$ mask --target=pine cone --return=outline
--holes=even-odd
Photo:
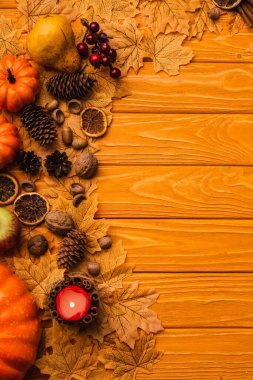
[[[57,150],[55,152],[50,155],[46,156],[45,166],[47,170],[49,175],[58,178],[62,177],[66,175],[70,172],[72,166],[72,162],[68,160],[68,155],[64,152],[62,153]]]
[[[21,151],[19,155],[18,156],[18,165],[19,169],[33,175],[36,175],[41,167],[41,161],[39,157],[33,152],[35,151]]]
[[[62,241],[61,246],[58,252],[58,257],[57,259],[58,267],[64,269],[69,269],[83,259],[85,255],[87,244],[87,238],[85,233],[80,230],[75,229],[69,232],[67,236]]]
[[[30,104],[23,109],[20,114],[22,123],[28,132],[31,137],[36,141],[38,141],[40,145],[47,145],[52,143],[57,137],[57,132],[56,127],[53,120],[43,108],[34,104]]]
[[[49,93],[53,95],[57,99],[67,100],[76,99],[86,99],[90,93],[93,86],[96,81],[90,77],[87,73],[81,72],[75,72],[73,73],[61,73],[57,74],[51,78],[47,82],[46,87]]]

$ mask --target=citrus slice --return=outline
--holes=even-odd
[[[14,207],[14,213],[23,224],[32,226],[40,224],[45,218],[49,210],[49,205],[47,200],[41,195],[35,192],[30,193],[22,194],[15,200]]]
[[[238,6],[242,1],[243,0],[214,0],[215,5],[221,8],[226,10],[230,10]]]
[[[106,132],[108,127],[106,114],[101,110],[95,107],[90,107],[81,112],[81,119],[82,127],[84,130],[84,132],[87,136],[97,138],[103,136]]]
[[[9,174],[4,173],[0,173],[0,206],[5,206],[10,204],[14,201],[18,194],[19,190],[19,186],[18,182],[15,177]]]

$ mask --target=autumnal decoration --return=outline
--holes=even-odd
[[[97,277],[100,273],[101,267],[100,269],[100,264],[96,262],[89,262],[87,266],[88,272],[91,275],[95,277]]]
[[[36,62],[43,66],[47,66],[61,71],[72,72],[77,71],[80,67],[80,58],[75,46],[75,37],[71,25],[64,15],[45,15],[38,20],[32,30],[29,34],[27,40],[27,48],[29,53],[34,60]]]
[[[71,128],[67,126],[64,126],[62,130],[62,139],[65,145],[67,146],[71,146],[73,141],[73,133]]]
[[[21,151],[19,154],[18,159],[18,163],[19,169],[23,171],[32,175],[36,175],[39,171],[41,167],[41,162],[40,158],[36,155],[34,151]]]
[[[30,254],[36,257],[39,257],[47,252],[49,245],[48,247],[48,242],[46,238],[42,235],[34,235],[28,242],[27,244],[28,250]]]
[[[72,147],[76,150],[81,150],[87,147],[88,146],[88,142],[87,138],[78,137],[74,137],[72,143]]]
[[[4,254],[15,246],[18,240],[21,228],[19,220],[17,219],[15,215],[5,208],[1,207],[0,210],[0,254]]]
[[[59,101],[55,99],[45,104],[45,108],[49,111],[52,111],[58,108],[59,108]]]
[[[19,186],[18,182],[15,177],[9,174],[5,173],[0,173],[0,206],[5,206],[10,204],[13,203],[19,192]]]
[[[97,317],[99,309],[99,296],[94,282],[87,274],[76,272],[65,274],[63,279],[53,284],[50,290],[48,298],[48,304],[53,317],[57,319],[59,323],[64,323],[77,324],[81,326],[86,326],[92,323]]]
[[[14,206],[14,211],[19,220],[24,224],[32,226],[40,224],[45,218],[49,210],[49,205],[46,199],[41,195],[35,192],[31,192],[33,193],[28,193],[20,195],[15,201]]]
[[[219,7],[226,10],[234,10],[239,13],[242,18],[247,25],[251,28],[253,27],[253,2],[250,0],[214,0],[215,4]]]
[[[57,133],[55,125],[53,120],[43,108],[34,104],[30,104],[24,108],[21,112],[21,120],[25,128],[28,132],[31,137],[36,141],[38,141],[40,145],[48,145],[55,141],[57,137]]]
[[[69,188],[70,193],[74,196],[76,195],[83,194],[84,194],[85,190],[83,186],[79,183],[74,182],[74,183],[71,184]]]
[[[82,128],[84,129],[84,133],[88,136],[97,138],[102,136],[106,133],[107,129],[107,119],[105,113],[101,110],[95,107],[89,107],[82,112],[81,117]]]
[[[107,249],[111,248],[112,244],[112,238],[108,235],[106,236],[105,236],[99,239],[98,242],[102,250],[103,249]]]
[[[81,19],[81,23],[86,27],[86,32],[83,37],[82,42],[77,45],[77,49],[79,53],[82,58],[87,58],[89,54],[89,49],[88,45],[92,46],[92,53],[89,58],[91,65],[100,69],[101,65],[105,67],[110,67],[110,76],[115,79],[118,79],[121,75],[121,71],[119,68],[113,67],[113,63],[115,62],[117,57],[117,53],[115,49],[112,49],[109,43],[109,39],[112,37],[107,36],[107,34],[100,30],[100,25],[96,22],[87,23],[89,22],[85,19]]]
[[[47,170],[49,175],[58,178],[65,176],[70,172],[72,164],[67,155],[66,152],[61,152],[57,150],[50,155],[46,156],[45,166]]]
[[[7,110],[12,112],[16,112],[20,111],[23,107],[34,102],[36,93],[39,86],[39,76],[38,72],[26,59],[22,58],[18,58],[8,55],[3,57],[2,61],[0,63],[0,109]]]
[[[92,178],[95,174],[97,170],[98,166],[98,163],[96,157],[91,153],[84,153],[80,154],[75,163],[74,166],[75,173],[79,176],[87,179]]]
[[[208,11],[208,15],[210,19],[214,20],[218,20],[220,18],[221,14],[221,13],[220,9],[216,7],[217,8],[213,8]]]
[[[3,265],[0,265],[0,291],[1,295],[0,302],[1,313],[0,322],[1,328],[0,351],[0,378],[7,380],[22,379],[34,362],[40,337],[40,321],[38,317],[37,308],[32,296],[28,291],[23,281],[13,274],[10,269]]]
[[[53,119],[58,125],[62,125],[64,123],[65,119],[65,117],[63,111],[60,109],[58,108],[54,110],[53,111],[51,115]]]
[[[73,220],[71,216],[66,212],[58,210],[54,210],[50,212],[49,212],[46,217],[46,225],[49,230],[58,235],[64,236],[65,235],[76,227]]]
[[[71,230],[67,235],[61,242],[61,246],[58,252],[58,257],[57,259],[58,267],[62,269],[70,269],[79,262],[82,261],[85,256],[87,243],[87,239],[86,234],[79,230]]]
[[[77,207],[75,208],[79,207],[80,204],[85,200],[86,200],[86,198],[84,194],[78,194],[74,196],[73,199],[73,203],[74,207]]]
[[[68,107],[68,111],[71,113],[79,115],[82,110],[82,104],[79,100],[75,99],[73,99],[69,101],[67,105]]]
[[[95,81],[93,78],[83,71],[79,71],[74,73],[68,74],[70,73],[61,73],[57,74],[49,79],[46,85],[48,92],[52,95],[57,99],[70,100],[74,98],[81,99],[86,99],[91,93],[92,88],[94,85]]]
[[[20,141],[17,128],[14,124],[8,122],[6,118],[2,115],[0,115],[0,169],[4,168],[7,164],[11,163],[14,159],[19,150],[20,146]]]

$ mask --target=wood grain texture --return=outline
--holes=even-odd
[[[211,380],[252,380],[253,376],[253,347],[252,343],[253,339],[253,329],[213,329],[209,330],[203,329],[187,329],[173,330],[169,329],[158,336],[158,341],[157,348],[166,352],[160,362],[155,365],[152,375],[140,374],[137,377],[138,380]]]
[[[253,115],[203,115],[139,114],[114,114],[113,122],[106,135],[100,142],[100,150],[97,155],[101,164],[126,165],[230,165],[253,165]]]
[[[99,209],[97,216],[111,218],[172,218],[253,218],[253,168],[249,167],[201,167],[191,166],[179,167],[175,166],[171,167],[153,166],[145,167],[114,166],[100,168],[98,175],[99,193]]]
[[[157,312],[165,328],[200,327],[252,327],[253,303],[253,273],[233,274],[191,274],[181,273],[174,274],[162,273],[158,274],[154,273],[146,274],[135,274],[130,280],[139,280],[143,289],[151,288],[156,289],[160,296],[156,304],[151,308]]]
[[[5,9],[16,9],[17,7],[17,5],[16,0],[0,0],[0,8]]]
[[[110,226],[109,233],[113,236],[113,241],[122,240],[123,245],[127,252],[127,258],[128,262],[134,264],[136,272],[240,272],[253,272],[253,220],[153,220],[149,219],[135,220],[122,220],[112,219],[108,221]]]
[[[119,100],[115,100],[114,104],[113,111],[119,113],[205,113],[209,114],[214,113],[253,113],[252,101],[253,95],[253,76],[252,65],[245,63],[240,64],[226,63],[193,63],[182,68],[178,76],[170,76],[162,72],[158,74],[154,73],[153,67],[151,62],[147,62],[137,75],[131,73],[124,79],[131,92],[131,96]]]

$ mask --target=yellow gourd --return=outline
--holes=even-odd
[[[80,68],[81,60],[75,45],[75,37],[70,22],[62,15],[48,15],[40,18],[37,22],[32,30],[28,35],[27,40],[27,48],[30,55],[34,61],[43,66],[50,67],[61,71],[70,72],[76,71]]]

